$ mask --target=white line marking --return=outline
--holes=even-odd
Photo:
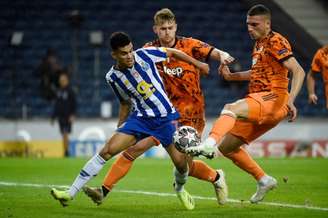
[[[16,186],[23,187],[44,188],[67,188],[70,186],[64,185],[50,185],[44,184],[26,183],[22,183],[8,182],[0,181],[0,186]],[[306,209],[324,211],[328,211],[328,208],[319,207],[303,205],[298,205],[285,203],[267,202],[261,202],[258,204],[281,207],[292,208]],[[135,194],[157,196],[176,197],[176,195],[172,193],[167,193],[153,192],[138,190],[128,190],[116,189],[113,191],[117,192]],[[207,200],[215,200],[216,202],[216,198],[212,197],[208,197],[198,196],[193,195],[194,199]],[[240,200],[232,199],[228,199],[228,202],[235,203],[243,203],[250,204],[250,202],[246,201],[241,202]]]

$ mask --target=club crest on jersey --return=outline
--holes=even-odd
[[[141,65],[141,67],[143,71],[147,71],[150,67],[150,65],[148,63],[144,62],[142,62]]]
[[[181,77],[183,73],[183,69],[180,67],[173,68],[169,68],[165,66],[164,67],[164,72],[169,75],[172,76],[174,76]]]
[[[257,58],[253,58],[252,61],[252,66],[256,64],[257,62]]]

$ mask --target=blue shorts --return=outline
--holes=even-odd
[[[120,132],[131,135],[134,135],[138,141],[150,136],[152,136],[159,140],[163,147],[167,147],[173,143],[173,135],[176,129],[176,125],[174,123],[177,118],[178,120],[179,114],[177,113],[167,117],[149,118],[139,117],[134,114],[130,115],[124,124],[117,129],[118,132]]]

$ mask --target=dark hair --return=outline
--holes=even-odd
[[[131,43],[131,39],[130,39],[129,35],[123,32],[115,32],[111,34],[110,39],[110,46],[112,50],[115,50],[119,48],[119,47],[123,47]]]
[[[262,15],[268,15],[266,16],[271,17],[271,13],[270,9],[269,9],[265,6],[262,4],[259,4],[255,5],[248,10],[247,15],[251,16]]]

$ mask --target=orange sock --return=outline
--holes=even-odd
[[[189,166],[189,176],[191,176],[205,181],[214,182],[216,178],[217,174],[216,170],[213,169],[204,162],[199,160],[193,160],[191,166]]]
[[[125,151],[120,155],[112,165],[110,169],[107,173],[106,177],[104,178],[103,185],[104,186],[109,190],[111,190],[117,182],[125,176],[128,172],[133,164],[134,158]]]
[[[236,165],[243,170],[250,174],[257,180],[259,180],[263,175],[264,177],[265,173],[263,170],[248,153],[244,148],[241,147],[235,151],[232,152],[224,155],[225,156],[232,160],[234,163]]]
[[[223,114],[216,120],[212,128],[209,136],[213,138],[218,142],[222,139],[222,137],[226,134],[234,127],[236,120],[236,118],[232,116],[224,114]]]

